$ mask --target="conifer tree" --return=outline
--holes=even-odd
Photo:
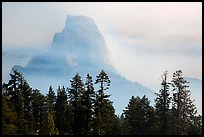
[[[24,111],[24,118],[26,123],[25,123],[28,127],[28,134],[33,134],[33,128],[32,124],[29,123],[33,120],[32,107],[32,89],[26,81],[23,83],[22,92],[23,99]]]
[[[72,133],[71,126],[70,128],[72,122],[72,118],[69,117],[71,113],[70,109],[69,108],[68,100],[66,91],[64,87],[64,85],[62,88],[58,87],[57,96],[55,107],[55,118],[56,116],[55,122],[56,126],[59,131],[59,135],[72,134]]]
[[[15,126],[17,127],[16,135],[17,134],[27,135],[32,134],[32,128],[30,124],[29,123],[30,120],[32,120],[31,107],[31,97],[32,91],[29,85],[24,78],[21,73],[20,73],[16,70],[12,69],[12,71],[10,74],[11,78],[8,83],[9,84],[4,84],[4,87],[8,96],[8,99],[9,105],[12,111],[16,112]]]
[[[94,105],[94,134],[98,135],[105,134],[110,134],[110,129],[114,120],[116,119],[115,112],[114,107],[113,109],[112,102],[107,98],[111,96],[104,93],[104,91],[110,88],[109,87],[111,82],[107,74],[103,69],[99,74],[99,75],[96,76],[96,80],[95,84],[99,84],[100,86],[100,87],[96,94],[96,97]],[[110,121],[109,122],[109,123],[106,122]],[[110,128],[107,128],[108,127]]]
[[[83,119],[83,134],[87,135],[92,134],[91,131],[93,127],[93,115],[94,111],[93,107],[94,103],[95,95],[93,84],[92,77],[88,74],[87,73],[86,81],[85,86],[86,84],[86,89],[83,95],[82,96],[82,103]]]
[[[103,135],[112,135],[117,134],[117,130],[119,130],[117,123],[117,116],[115,114],[115,110],[113,106],[111,101],[108,99],[103,99],[102,103],[104,103],[100,106],[103,106],[102,111],[104,113],[101,113],[101,117],[100,130],[100,134]]]
[[[191,100],[190,95],[190,90],[186,89],[190,86],[187,85],[188,82],[183,78],[181,69],[179,70],[174,73],[173,72],[172,84],[174,93],[173,94],[173,102],[172,111],[175,122],[174,128],[175,126],[175,128],[173,132],[178,135],[184,135],[188,134],[189,126],[193,121],[192,122],[192,118],[196,116],[197,112],[195,105],[192,103],[195,102]]]
[[[45,125],[46,121],[46,111],[47,113],[46,106],[46,99],[44,95],[40,93],[41,92],[37,89],[35,89],[33,90],[32,99],[32,108],[33,118],[34,119],[33,122],[34,127],[33,125],[34,134],[37,135],[45,135],[46,133],[46,129],[44,125]]]
[[[71,84],[71,88],[70,86],[68,93],[69,91],[69,101],[72,107],[73,117],[74,118],[73,121],[73,130],[72,130],[74,135],[78,135],[83,134],[83,126],[84,124],[82,112],[82,95],[84,94],[85,90],[84,84],[82,80],[80,75],[78,74],[77,74],[72,78],[74,79],[70,80]]]
[[[54,115],[54,109],[56,101],[56,96],[54,91],[51,85],[49,88],[49,90],[47,96],[47,108],[49,112],[53,115]]]
[[[148,104],[150,103],[147,97],[146,99],[146,96],[143,96],[143,98],[135,97],[131,96],[133,97],[131,98],[128,105],[124,111],[124,117],[125,115],[124,121],[125,127],[126,125],[126,130],[124,134],[131,135],[147,135],[152,134],[153,126],[153,121],[152,121],[154,118],[153,111],[153,107],[152,107]]]
[[[167,78],[167,72],[166,70],[162,76],[162,84],[161,82],[162,89],[158,92],[160,93],[156,93],[157,96],[155,100],[156,102],[155,108],[156,114],[157,118],[156,116],[157,125],[159,132],[158,130],[158,134],[168,134],[167,128],[168,129],[169,129],[168,124],[169,114],[169,110],[170,108],[169,107],[171,99],[169,91],[169,87],[170,83],[168,83]]]

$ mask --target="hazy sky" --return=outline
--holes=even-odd
[[[2,38],[3,52],[9,48],[18,48],[23,47],[35,49],[45,49],[52,41],[53,37],[56,32],[61,32],[64,27],[67,15],[85,15],[91,17],[95,22],[105,39],[111,54],[111,60],[116,70],[128,79],[139,82],[148,87],[157,90],[160,88],[160,79],[162,74],[165,70],[169,70],[169,79],[171,79],[173,73],[180,68],[183,72],[184,76],[192,77],[202,79],[202,2],[196,2],[156,3],[144,2],[146,3],[133,2],[123,3],[125,2],[118,3],[84,2],[52,3],[31,3],[33,2],[26,3],[24,2],[20,3],[2,2]],[[6,78],[7,74],[11,68],[9,68],[12,64],[8,65],[3,58],[3,82]],[[15,60],[14,64],[23,64],[30,59],[21,57],[21,60]]]

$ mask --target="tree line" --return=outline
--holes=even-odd
[[[141,98],[132,96],[129,101],[128,105],[120,116],[116,115],[112,103],[109,99],[110,95],[104,93],[104,91],[109,89],[111,82],[106,72],[103,70],[96,76],[96,80],[94,82],[91,75],[87,74],[85,83],[79,74],[76,74],[70,81],[70,87],[59,86],[57,90],[57,95],[55,95],[55,91],[51,85],[48,92],[45,96],[37,89],[32,89],[24,78],[22,74],[15,70],[12,70],[8,83],[3,83],[2,88],[2,134],[5,135],[197,135],[202,134],[202,116],[197,114],[196,107],[190,97],[190,92],[188,89],[187,81],[183,78],[181,70],[174,72],[171,82],[167,82],[167,70],[162,76],[161,89],[156,95],[154,107],[150,105],[150,100],[145,95]],[[171,97],[169,89],[170,85],[173,88]],[[94,89],[94,85],[99,85],[98,89]]]

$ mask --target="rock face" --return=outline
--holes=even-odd
[[[40,89],[42,93],[47,93],[49,85],[52,85],[56,90],[58,86],[64,85],[66,87],[70,85],[69,81],[73,78],[76,73],[79,73],[84,81],[86,76],[88,73],[92,75],[94,81],[96,76],[102,69],[106,71],[111,81],[111,85],[110,89],[105,92],[108,94],[112,94],[110,98],[113,102],[117,114],[122,112],[122,111],[127,105],[131,96],[138,96],[142,97],[144,95],[153,100],[154,96],[154,92],[138,83],[133,83],[124,78],[118,73],[116,72],[109,61],[109,55],[104,38],[100,32],[98,28],[92,19],[88,17],[84,16],[67,16],[65,27],[62,32],[55,34],[50,48],[46,53],[33,57],[25,68],[15,65],[14,68],[20,71],[28,81],[30,83],[31,87]],[[99,87],[95,87],[96,90]]]
[[[107,58],[108,53],[104,39],[102,35],[92,19],[89,18],[85,16],[67,16],[66,24],[64,30],[60,33],[56,33],[53,40],[53,44],[51,49],[53,52],[58,51],[59,51],[65,55],[67,56],[68,62],[71,66],[84,65],[83,63],[92,63],[88,65],[93,65],[93,67],[97,67],[106,66],[106,65],[108,61],[108,56]]]

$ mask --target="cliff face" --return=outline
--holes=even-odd
[[[55,34],[50,48],[46,53],[33,57],[25,68],[17,65],[14,66],[14,69],[16,69],[23,73],[24,77],[27,79],[31,86],[31,87],[41,89],[42,93],[47,93],[48,88],[51,84],[56,90],[58,86],[64,85],[66,88],[70,84],[69,80],[73,78],[76,73],[79,73],[82,77],[83,81],[88,73],[92,75],[94,81],[97,74],[103,69],[106,71],[111,81],[111,86],[107,93],[112,95],[111,98],[115,107],[117,112],[121,114],[123,109],[126,107],[131,96],[141,96],[145,95],[148,97],[153,98],[153,91],[145,87],[138,83],[133,83],[127,80],[114,70],[109,61],[109,53],[106,46],[107,46],[103,36],[94,22],[91,18],[84,16],[67,16],[66,24],[62,32]]]

